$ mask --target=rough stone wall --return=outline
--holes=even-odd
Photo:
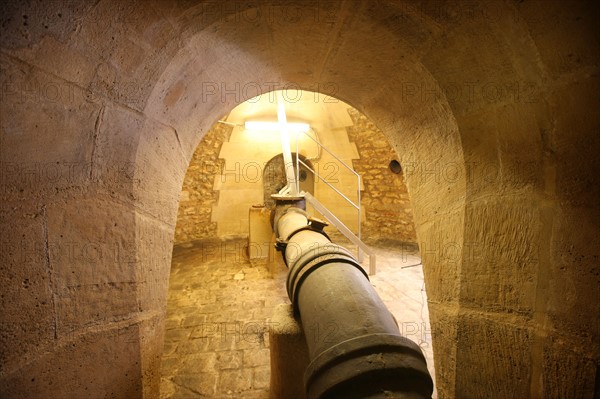
[[[233,127],[222,123],[216,123],[206,134],[195,151],[190,162],[184,181],[180,199],[175,234],[175,244],[217,236],[217,225],[211,219],[213,205],[218,201],[219,191],[214,189],[214,179],[220,172],[224,166],[224,160],[217,158],[223,143],[229,140]]]
[[[395,174],[390,171],[389,162],[398,158],[396,154],[381,131],[364,115],[351,107],[348,111],[355,125],[347,128],[349,139],[356,144],[360,158],[353,161],[353,167],[361,176],[363,184],[363,189],[361,193],[361,206],[364,207],[365,216],[362,222],[362,236],[366,242],[373,242],[382,239],[392,239],[405,242],[416,243],[417,239],[413,221],[412,209],[403,173]]]

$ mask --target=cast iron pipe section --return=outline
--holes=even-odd
[[[296,316],[300,318],[306,337],[310,361],[304,377],[307,396],[311,399],[348,398],[430,398],[433,390],[433,383],[427,369],[425,359],[418,345],[401,336],[396,321],[372,287],[366,273],[348,250],[331,242],[322,230],[324,223],[310,218],[304,210],[303,198],[279,197],[273,218],[274,229],[288,269],[287,290]]]

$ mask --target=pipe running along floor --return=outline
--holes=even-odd
[[[270,369],[269,360],[268,322],[276,305],[289,302],[285,289],[286,270],[281,266],[271,278],[265,260],[250,262],[246,254],[247,239],[226,240],[205,240],[174,247],[170,280],[164,350],[162,359],[161,380],[161,398],[268,398]],[[420,345],[426,357],[430,373],[434,377],[433,356],[429,318],[420,257],[414,246],[386,242],[375,246],[377,258],[377,274],[371,277],[371,283],[398,322],[402,334]]]

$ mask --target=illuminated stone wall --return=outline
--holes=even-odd
[[[279,142],[260,145],[266,152],[255,153],[256,159],[243,161],[235,159],[235,153],[230,152],[227,161],[220,152],[224,142],[229,142],[233,128],[227,124],[217,123],[208,132],[195,151],[185,178],[181,194],[175,236],[175,243],[183,243],[210,237],[238,236],[246,234],[245,226],[237,226],[240,220],[247,220],[248,204],[241,206],[236,202],[243,198],[253,198],[255,203],[259,203],[264,190],[263,183],[278,188],[286,181],[282,171],[275,175],[273,170],[269,171],[263,160],[279,151]],[[327,142],[335,143],[336,155],[346,159],[362,177],[362,188],[361,195],[363,240],[372,244],[382,239],[415,243],[416,237],[408,191],[402,173],[394,175],[389,168],[389,162],[397,157],[382,132],[364,115],[352,108],[333,108],[332,112],[348,112],[354,125],[345,127],[348,137],[341,137],[339,133],[322,132],[321,139]],[[355,211],[341,212],[343,201],[335,192],[321,184],[316,196],[356,231],[356,220]],[[320,162],[322,175],[332,175],[332,182],[349,195],[348,188],[356,179],[329,157],[330,163]],[[247,165],[264,165],[262,176],[246,176]],[[329,231],[338,239],[344,240],[334,227],[329,227]],[[234,224],[229,227],[218,225],[219,221],[229,223],[232,219]],[[348,140],[355,145],[347,148],[340,144]],[[245,140],[244,135],[239,132],[236,141]],[[235,193],[243,187],[245,191],[243,197]],[[231,174],[238,170],[240,176]],[[245,147],[250,142],[242,141]],[[225,162],[232,164],[226,168]],[[217,213],[227,217],[217,217]],[[261,171],[252,169],[255,174]],[[307,178],[314,179],[311,173]]]
[[[353,167],[361,176],[363,180],[363,189],[361,195],[361,205],[364,209],[364,218],[362,222],[362,236],[365,242],[371,243],[380,239],[392,239],[398,241],[416,243],[417,239],[413,221],[412,209],[403,173],[395,174],[389,168],[390,161],[397,159],[397,155],[391,147],[383,134],[367,117],[351,107],[348,111],[355,125],[346,128],[351,142],[355,142],[360,158],[353,161]]]
[[[219,196],[219,191],[213,188],[215,175],[219,174],[224,165],[224,160],[218,158],[223,142],[228,141],[232,131],[232,126],[220,123],[216,123],[207,133],[196,149],[192,158],[184,180],[180,198],[175,235],[175,243],[187,242],[204,238],[217,236],[217,224],[211,220],[212,210],[213,205],[217,203]]]

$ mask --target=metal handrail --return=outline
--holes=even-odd
[[[337,160],[341,163],[350,171],[358,177],[361,176],[342,160],[338,157],[326,147],[316,139],[311,136],[305,132],[302,132],[303,134],[312,140],[323,149],[324,149]],[[296,136],[296,141],[297,147],[298,149],[298,140]]]
[[[355,208],[360,211],[360,206],[356,204],[346,196],[340,191],[328,182],[323,178],[315,171],[311,168],[307,164],[300,160],[299,162],[303,165],[326,184],[331,188],[334,190],[348,202]]]
[[[354,207],[358,212],[357,218],[358,220],[358,235],[359,240],[362,240],[362,232],[361,225],[362,221],[361,212],[361,195],[360,191],[361,187],[361,176],[352,168],[326,147],[318,140],[310,135],[306,132],[301,132],[306,136],[315,142],[318,146],[326,151],[357,177],[357,200],[358,204],[356,204],[340,191],[324,179],[315,171],[302,161],[300,160],[299,153],[299,142],[298,135],[296,135],[296,170],[299,178],[300,164],[301,163],[308,169]],[[358,257],[359,261],[363,260],[362,252],[360,247],[358,247]],[[300,182],[298,177],[296,181],[297,192],[300,192]]]

